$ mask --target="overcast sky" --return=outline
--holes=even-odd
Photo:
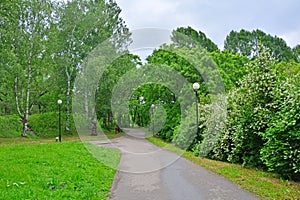
[[[239,31],[242,28],[247,30],[260,29],[269,34],[278,36],[283,38],[289,46],[293,47],[300,43],[300,0],[116,0],[122,11],[121,16],[131,30],[143,28],[159,28],[171,30],[183,26],[185,27],[190,26],[196,30],[200,30],[222,49],[226,37],[231,30]]]

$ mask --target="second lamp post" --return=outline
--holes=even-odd
[[[154,136],[154,111],[155,105],[153,104],[151,105],[152,111],[152,136]]]
[[[59,118],[59,142],[61,142],[61,107],[62,101],[60,98],[57,102],[58,104]]]
[[[199,83],[195,82],[193,85],[193,88],[195,92],[196,98],[196,120],[197,134],[197,138],[199,134],[199,126],[198,111],[198,102],[199,96],[198,91],[200,88],[200,87]]]

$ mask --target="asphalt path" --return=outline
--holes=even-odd
[[[213,199],[216,200],[249,200],[258,199],[257,197],[241,188],[237,185],[216,174],[209,171],[204,168],[198,166],[174,153],[157,146],[149,142],[145,138],[145,134],[142,130],[136,129],[126,129],[127,133],[123,136],[109,141],[93,141],[92,143],[110,148],[115,148],[121,150],[121,159],[111,192],[111,200],[203,200]]]

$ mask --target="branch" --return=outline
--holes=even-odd
[[[36,96],[35,97],[33,101],[31,103],[29,107],[30,112],[31,111],[34,104],[35,105],[37,102],[38,98],[39,98],[46,94],[47,93],[49,92],[47,90],[43,92]]]

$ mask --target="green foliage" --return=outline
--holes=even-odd
[[[130,34],[120,15],[120,9],[115,1],[106,1],[102,0],[98,1],[76,0],[71,1],[33,0],[16,0],[8,1],[6,0],[0,4],[0,13],[1,17],[0,28],[0,100],[0,113],[9,114],[18,114],[23,119],[24,125],[24,137],[26,134],[26,124],[28,120],[28,115],[41,112],[51,112],[56,110],[58,98],[63,99],[66,116],[65,130],[70,129],[70,121],[71,110],[70,106],[75,77],[87,55],[98,45],[112,36],[111,41],[117,49],[125,48],[130,42],[129,38]]]
[[[273,111],[269,125],[265,132],[261,133],[262,136],[266,141],[261,151],[261,156],[263,161],[270,171],[274,171],[286,177],[300,180],[300,115],[299,74],[297,74],[298,84],[293,78],[284,80],[275,88],[274,87],[273,96],[274,100],[270,106]]]
[[[141,62],[138,56],[131,54],[123,54],[123,55],[114,60],[105,70],[99,81],[99,86],[97,92],[96,107],[96,111],[98,120],[102,119],[102,125],[104,129],[110,130],[115,128],[116,122],[113,116],[117,116],[117,118],[121,118],[120,113],[112,113],[111,103],[112,99],[112,93],[115,85],[119,83],[119,79],[131,70],[136,69],[136,66]],[[119,121],[118,123],[123,123]]]
[[[258,29],[251,32],[243,29],[238,32],[234,31],[231,31],[225,40],[224,49],[232,52],[233,53],[239,53],[250,58],[255,58],[253,57],[259,56],[259,45],[261,44],[265,48],[270,49],[271,57],[279,61],[288,61],[295,60],[296,56],[292,50],[286,43],[284,40],[278,37],[267,34],[262,31]]]
[[[238,86],[238,84],[247,73],[247,71],[245,65],[248,61],[249,62],[248,58],[237,53],[234,54],[227,50],[221,52],[217,51],[212,52],[209,54],[212,58],[216,64],[221,74],[223,82],[225,86],[226,91],[228,91],[233,88]]]
[[[220,136],[220,140],[210,155],[213,158],[239,163],[250,166],[263,167],[280,175],[286,178],[299,179],[299,169],[300,165],[299,152],[300,137],[299,130],[299,108],[299,72],[288,78],[284,77],[282,73],[278,72],[274,60],[270,59],[268,52],[262,51],[259,57],[247,65],[249,69],[249,73],[241,82],[241,86],[230,91],[228,95],[228,114],[225,125]]]
[[[200,48],[204,48],[209,52],[217,51],[218,49],[217,45],[214,43],[208,38],[206,36],[203,32],[200,31],[198,32],[189,26],[186,28],[182,27],[178,28],[172,32],[171,40],[173,41],[176,46],[181,47],[193,47],[200,46]]]
[[[0,138],[2,137],[6,138],[7,137],[18,137],[21,135],[22,131],[22,125],[19,116],[15,115],[9,115],[5,116],[0,116]]]
[[[46,113],[34,114],[29,117],[29,126],[30,128],[36,136],[41,137],[54,137],[58,136],[59,125],[58,116],[58,112],[50,112]],[[66,133],[64,129],[66,116],[65,117],[62,112],[61,117],[62,134]],[[70,134],[75,134],[76,132],[75,125],[71,117],[71,129]]]
[[[93,150],[97,155],[97,159],[92,156],[88,150],[81,143],[73,142],[68,143],[59,143],[31,145],[27,144],[21,145],[1,146],[0,157],[1,164],[0,167],[0,199],[103,199],[107,199],[115,175],[117,164],[120,158],[120,153],[114,150],[90,145],[89,148]],[[109,158],[114,168],[110,168],[96,159],[103,160]]]
[[[222,94],[213,97],[213,99],[210,104],[201,105],[200,110],[200,114],[199,119],[200,125],[199,129],[200,129],[201,138],[199,138],[196,144],[193,148],[193,152],[197,155],[203,157],[209,156],[214,147],[218,144],[218,141],[223,130],[225,125],[227,114],[226,105],[227,107],[227,97]]]
[[[300,57],[300,44],[297,45],[292,49],[294,54],[298,61],[299,61]]]
[[[197,137],[196,115],[195,108],[195,103],[194,105],[188,108],[185,117],[182,119],[181,124],[176,126],[174,132],[174,136],[172,141],[174,144],[182,149],[185,149],[190,150],[194,147]],[[198,134],[202,135],[202,130],[200,126],[200,133]],[[202,113],[201,110],[200,113]]]
[[[277,85],[276,75],[270,70],[274,66],[274,62],[270,61],[268,55],[264,55],[259,57],[251,63],[248,66],[251,71],[243,80],[240,88],[239,88],[231,94],[230,98],[237,112],[231,112],[231,118],[238,118],[238,121],[233,121],[233,127],[234,131],[232,139],[234,146],[231,151],[232,153],[229,158],[230,161],[236,162],[240,162],[246,165],[260,166],[261,164],[259,152],[263,145],[264,141],[259,132],[264,132],[268,126],[270,118],[269,105],[273,100],[272,89]]]
[[[171,90],[164,86],[159,84],[145,84],[135,90],[132,97],[130,101],[131,113],[132,118],[133,122],[140,126],[146,126],[148,125],[151,130],[154,122],[155,130],[155,134],[158,134],[162,138],[168,141],[172,141],[174,131],[173,130],[175,126],[179,124],[180,120],[180,106],[174,95]],[[152,111],[151,105],[154,103],[155,107]],[[151,121],[149,120],[151,116]]]

